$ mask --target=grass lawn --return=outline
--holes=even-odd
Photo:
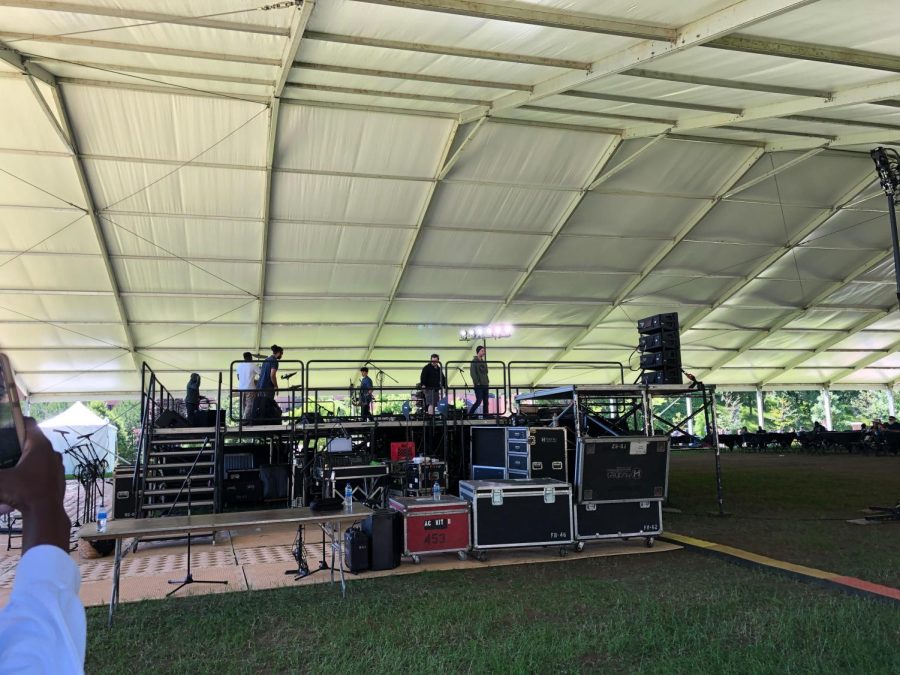
[[[105,629],[105,609],[90,609],[87,672],[271,673],[286,672],[490,672],[845,673],[900,673],[900,608],[744,568],[688,551],[485,569],[473,562],[471,570],[353,581],[345,601],[328,585],[146,602],[121,606],[112,631]],[[688,512],[668,519],[669,528],[801,562],[886,583],[897,577],[899,525],[849,526],[838,520],[797,522],[796,518],[855,517],[860,506],[893,500],[888,495],[898,486],[899,461],[864,464],[880,458],[851,458],[866,469],[830,462],[834,457],[795,458],[779,463],[772,457],[725,456],[727,507],[736,515],[725,520],[701,515],[714,507],[710,456],[678,455],[673,464],[671,492],[677,506]],[[806,462],[821,466],[812,475]]]

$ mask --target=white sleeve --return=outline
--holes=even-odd
[[[84,608],[78,596],[80,577],[78,566],[64,551],[55,546],[43,545],[30,549],[19,562],[13,589],[9,602],[0,612],[0,673],[51,673],[58,674],[83,673],[86,642],[86,620]]]

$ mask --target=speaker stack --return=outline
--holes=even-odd
[[[682,370],[678,313],[664,313],[638,320],[637,328],[640,335],[638,347],[640,354],[640,366],[642,370],[641,381],[643,385],[666,384],[682,384]]]

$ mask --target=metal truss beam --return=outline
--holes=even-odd
[[[1,31],[0,38],[19,41],[25,40],[44,43],[62,44],[72,46],[140,53],[157,54],[170,56],[257,65],[280,66],[280,61],[276,59],[246,55],[201,51],[125,42],[107,41],[67,36],[47,35]]]
[[[735,34],[709,41],[705,46],[711,48],[818,62],[900,73],[900,57],[874,53],[861,50],[833,47],[815,44]]]
[[[754,91],[795,96],[803,96],[817,98],[827,98],[831,95],[831,91],[823,90],[782,86],[728,79],[723,79],[644,69],[631,69],[621,73],[627,76],[697,85],[739,90]]]
[[[287,32],[282,28],[250,23],[243,23],[216,19],[174,15],[105,6],[88,5],[65,2],[38,0],[0,0],[0,6],[13,7],[66,13],[130,19],[141,23],[121,26],[123,30],[148,23],[160,23],[186,25],[212,29],[278,36],[288,36]]]
[[[281,98],[290,72],[296,59],[303,36],[316,4],[314,0],[305,0],[302,6],[294,11],[290,26],[290,37],[284,48],[269,108],[267,124],[266,172],[263,196],[262,232],[260,251],[260,268],[258,280],[257,315],[255,338],[256,353],[260,351],[263,328],[264,312],[264,299],[266,290],[270,235],[274,169],[280,112]]]
[[[306,39],[333,43],[348,44],[385,49],[467,58],[515,63],[584,71],[590,69],[590,63],[578,61],[481,50],[461,48],[445,45],[432,45],[358,36],[345,35],[315,31],[307,31]]]
[[[473,17],[483,19],[511,22],[554,28],[643,39],[673,41],[676,37],[675,29],[658,25],[605,19],[591,15],[572,12],[560,12],[520,3],[461,0],[358,0],[359,2]]]
[[[595,61],[587,72],[571,72],[548,79],[535,86],[533,93],[515,92],[504,96],[494,101],[488,110],[479,106],[461,113],[460,122],[466,122],[489,112],[493,114],[516,108],[559,93],[573,89],[606,76],[617,74],[704,43],[754,24],[812,3],[816,0],[743,0],[679,28],[674,41],[646,40]]]
[[[502,82],[413,73],[343,66],[298,61],[293,64],[296,68],[326,72],[357,75],[380,78],[397,79],[405,81],[418,81],[481,88],[491,88],[505,90],[532,91],[531,85],[506,82]]]
[[[323,92],[384,98],[388,98],[445,103],[464,106],[469,105],[485,106],[490,105],[490,101],[484,100],[426,94],[420,94],[383,90],[378,90],[306,83],[297,83],[291,82],[287,86],[293,90],[319,91]]]

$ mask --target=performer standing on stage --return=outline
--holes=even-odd
[[[367,421],[371,419],[371,405],[374,399],[372,392],[373,388],[373,383],[371,379],[368,375],[368,368],[364,366],[360,370],[361,377],[359,387],[359,398],[361,413],[361,417],[362,421]]]
[[[488,366],[486,362],[486,350],[484,345],[480,345],[476,347],[475,354],[470,365],[470,373],[475,394],[475,401],[470,408],[468,412],[469,416],[473,415],[479,404],[482,403],[482,412],[483,416],[488,416],[489,390],[489,385]]]
[[[253,355],[250,351],[243,354],[243,362],[237,365],[236,370],[238,382],[239,395],[241,399],[242,418],[246,421],[252,417],[253,403],[256,393],[260,371],[260,367],[253,361]]]
[[[261,369],[257,389],[258,395],[267,398],[274,399],[278,388],[277,380],[278,362],[283,356],[283,348],[274,343],[271,347],[272,355],[266,358],[263,363]]]
[[[441,390],[447,386],[446,378],[443,373],[440,361],[438,354],[432,354],[430,362],[423,367],[420,377],[420,381],[425,397],[428,415],[433,415],[436,407],[441,397]]]

